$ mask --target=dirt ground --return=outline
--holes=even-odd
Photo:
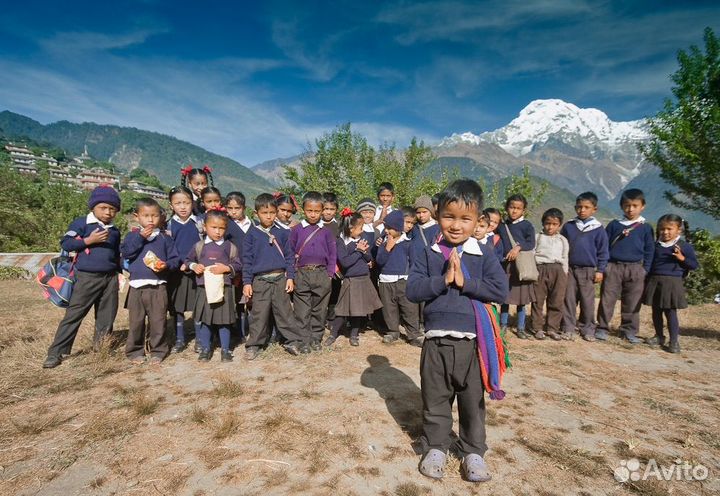
[[[221,365],[218,353],[209,364],[199,364],[191,349],[168,358],[161,366],[132,366],[123,358],[122,347],[90,353],[91,320],[84,323],[72,357],[52,371],[40,367],[62,311],[44,302],[32,281],[0,281],[0,494],[44,495],[107,494],[269,495],[282,494],[344,495],[589,494],[720,494],[720,305],[699,306],[680,312],[682,354],[674,355],[642,345],[633,348],[613,338],[607,343],[524,341],[509,337],[513,367],[505,377],[506,400],[487,402],[488,461],[494,480],[484,484],[470,484],[460,477],[458,459],[451,458],[443,482],[432,481],[417,473],[416,441],[422,428],[418,365],[420,350],[404,344],[383,345],[374,330],[363,333],[360,348],[351,348],[343,337],[331,350],[293,358],[274,345],[254,362],[243,362],[241,347],[235,362]],[[660,467],[670,467],[677,461],[704,465],[710,471],[706,481],[615,481],[612,471],[631,458],[641,461],[641,471],[653,458]],[[115,332],[118,342],[126,335],[127,315],[121,310]],[[651,336],[649,312],[643,308],[641,336]]]

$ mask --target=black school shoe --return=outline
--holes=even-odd
[[[311,349],[310,345],[305,343],[301,343],[298,348],[301,354],[307,354],[311,353]]]
[[[665,340],[664,336],[660,337],[656,335],[652,337],[645,340],[645,343],[650,346],[661,346],[661,347],[665,345]]]
[[[316,352],[322,350],[322,346],[319,340],[314,340],[310,342],[310,346],[309,344],[311,350]]]
[[[205,362],[209,362],[212,356],[212,350],[210,349],[201,348],[198,355],[198,361]]]
[[[669,353],[671,353],[676,354],[681,352],[681,350],[679,344],[680,343],[670,343],[668,347],[666,348]]]
[[[295,344],[288,344],[284,346],[284,349],[290,354],[294,356],[298,356],[301,352],[299,347]]]
[[[48,356],[44,362],[43,361],[42,367],[46,369],[54,368],[58,366],[62,363],[62,359],[60,357],[54,356]]]
[[[187,345],[182,341],[176,341],[176,342],[171,351],[171,353],[176,354],[180,353],[186,349]]]
[[[233,357],[232,353],[228,350],[221,350],[221,362],[225,362],[224,363],[233,361]]]

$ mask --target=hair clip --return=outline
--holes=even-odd
[[[341,217],[346,218],[344,217],[348,217],[355,213],[353,210],[348,207],[345,207],[340,213]]]
[[[192,164],[190,164],[184,168],[181,168],[180,171],[182,176],[188,176],[191,172],[193,168]]]
[[[211,168],[207,165],[205,165],[202,170],[207,174],[211,174],[212,172],[212,168]]]

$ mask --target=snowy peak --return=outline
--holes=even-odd
[[[524,108],[517,117],[506,126],[496,130],[478,135],[471,133],[454,134],[440,143],[442,147],[464,142],[478,145],[482,141],[496,144],[512,155],[519,156],[529,153],[538,145],[542,145],[550,141],[567,143],[572,146],[581,144],[590,149],[598,149],[605,153],[627,144],[647,139],[644,121],[614,122],[603,112],[597,109],[583,109],[558,99],[534,100]]]

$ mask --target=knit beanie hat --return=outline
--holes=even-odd
[[[424,208],[428,210],[433,214],[435,210],[433,206],[431,197],[428,195],[421,195],[415,200],[414,207],[417,211],[418,208]]]
[[[376,206],[372,199],[370,198],[364,198],[360,200],[356,209],[357,212],[361,212],[364,210],[371,210],[375,211],[376,207]]]
[[[120,209],[121,201],[119,194],[113,187],[106,185],[101,185],[92,190],[88,203],[89,210],[91,210],[97,205],[101,203],[106,203],[114,207],[119,210]]]
[[[386,228],[390,228],[395,230],[401,233],[404,232],[404,214],[402,210],[398,209],[387,214],[383,221]]]

